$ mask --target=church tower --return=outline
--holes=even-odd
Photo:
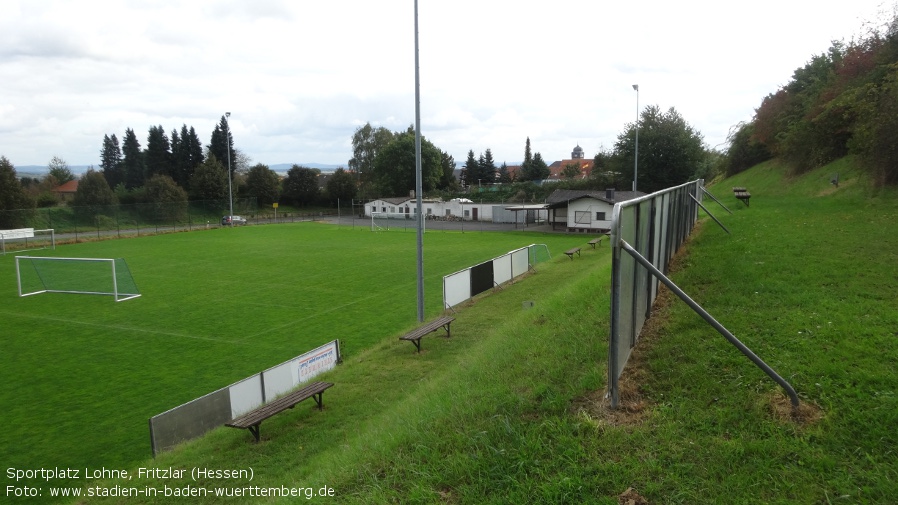
[[[571,155],[572,159],[583,159],[584,157],[584,152],[582,148],[581,148],[578,143],[577,145],[573,150]]]

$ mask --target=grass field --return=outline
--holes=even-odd
[[[3,365],[0,369],[0,402],[6,426],[0,433],[0,450],[5,468],[36,468],[97,466],[125,467],[150,455],[148,418],[337,338],[347,360],[416,324],[415,233],[377,233],[312,223],[223,229],[61,246],[56,250],[27,253],[72,257],[126,258],[143,297],[115,304],[110,296],[46,294],[17,298],[13,253],[0,258],[0,312]],[[554,254],[587,239],[580,237],[525,233],[472,233],[428,232],[425,237],[425,299],[428,318],[440,313],[442,302],[442,276],[531,243],[546,243]]]

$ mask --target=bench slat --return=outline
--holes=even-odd
[[[411,341],[416,346],[417,352],[420,352],[420,339],[432,332],[436,331],[440,329],[445,329],[447,333],[447,337],[451,337],[451,324],[455,319],[454,317],[444,316],[417,328],[398,338],[401,340]]]
[[[228,422],[225,426],[250,430],[258,443],[259,439],[259,426],[261,422],[289,408],[292,409],[297,404],[309,398],[314,398],[320,410],[322,407],[322,398],[323,391],[333,386],[333,383],[323,382],[315,382],[260,406]]]

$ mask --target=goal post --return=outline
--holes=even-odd
[[[124,259],[36,257],[24,256],[16,256],[16,271],[19,297],[23,297],[43,293],[62,293],[108,295],[113,296],[116,302],[127,300],[141,296],[127,264]]]
[[[412,213],[394,212],[371,212],[371,231],[375,232],[379,231],[416,229],[417,223],[417,214]],[[422,229],[426,229],[426,219],[422,224]]]

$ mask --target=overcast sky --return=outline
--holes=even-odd
[[[184,124],[194,127],[205,145],[221,116],[227,111],[236,147],[257,163],[321,163],[345,166],[351,155],[352,132],[366,122],[396,131],[415,123],[414,0],[82,0],[0,0],[0,152],[15,165],[45,165],[56,155],[71,165],[98,165],[103,136],[114,134],[122,141],[126,127],[134,129],[144,148],[149,127],[160,124],[168,133]],[[611,149],[621,131],[637,116],[637,83],[639,106],[673,107],[714,146],[722,146],[732,125],[750,119],[763,98],[788,82],[794,70],[829,48],[833,40],[851,39],[892,12],[892,3],[879,0],[826,1],[760,0],[750,2],[553,0],[419,0],[421,127],[424,137],[463,163],[469,149],[478,155],[490,147],[497,163],[522,161],[526,137],[547,162],[568,158],[578,143],[590,158],[602,148]]]

